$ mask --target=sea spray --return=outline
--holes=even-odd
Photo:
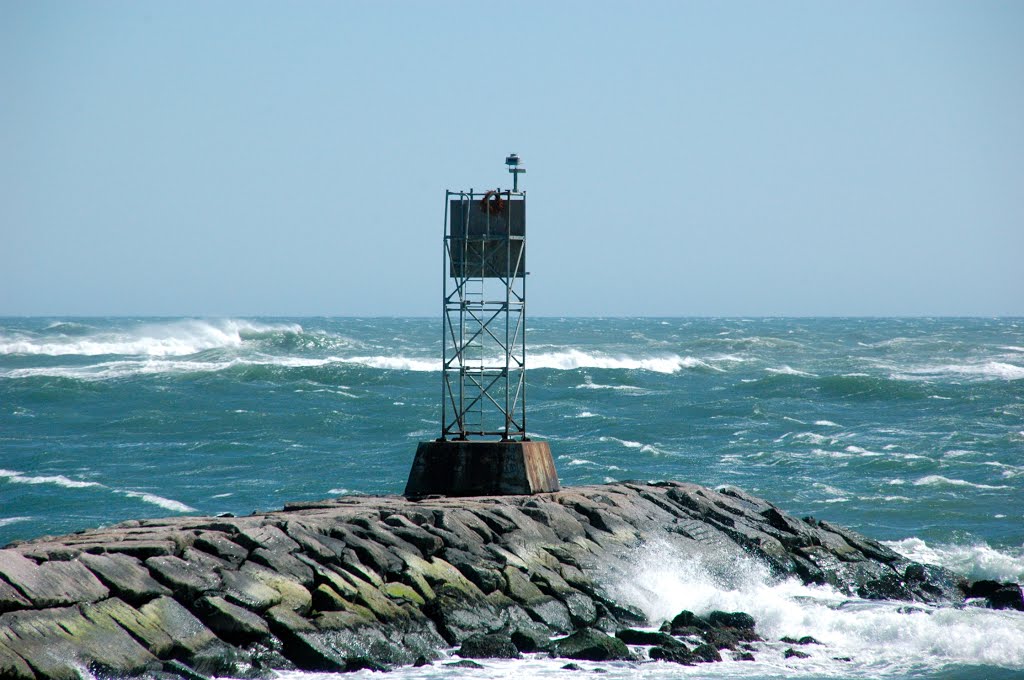
[[[688,555],[664,540],[648,540],[619,565],[608,565],[606,586],[617,600],[637,606],[655,627],[686,609],[702,616],[714,610],[748,612],[756,621],[757,631],[766,641],[755,655],[760,663],[782,663],[785,659],[779,641],[784,637],[794,639],[810,636],[822,644],[801,648],[812,657],[803,670],[811,666],[824,675],[843,677],[893,677],[911,673],[932,673],[946,667],[959,667],[979,663],[1024,672],[1024,612],[987,610],[976,606],[958,607],[866,600],[846,595],[829,586],[804,585],[795,578],[778,579],[753,557],[725,562],[701,555]],[[703,675],[713,669],[702,666]]]

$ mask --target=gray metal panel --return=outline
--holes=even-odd
[[[496,198],[478,199],[451,199],[449,212],[450,276],[457,278],[468,277],[498,278],[509,277],[522,277],[525,272],[525,257],[523,236],[525,238],[525,199],[510,200],[508,194],[502,194],[500,202]]]

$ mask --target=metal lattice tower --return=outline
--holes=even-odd
[[[529,440],[526,431],[526,390],[525,193],[518,190],[518,175],[526,171],[514,153],[505,160],[514,179],[512,190],[446,191],[443,249],[443,327],[441,437],[418,444],[405,489],[406,497],[449,496],[485,496],[548,493],[561,489],[548,442]]]
[[[517,437],[526,442],[526,343],[525,192],[518,190],[518,174],[525,172],[516,153],[505,159],[514,180],[513,190],[445,191],[442,388],[441,439],[465,440],[472,436],[498,436],[505,442]]]

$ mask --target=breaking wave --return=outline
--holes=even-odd
[[[42,475],[28,476],[21,472],[4,469],[0,469],[0,479],[5,479],[11,483],[36,485],[41,484],[49,484],[70,489],[96,488],[137,499],[163,508],[170,511],[182,513],[195,512],[195,508],[175,500],[166,498],[150,493],[109,487],[101,483],[84,481],[71,479],[63,475]]]
[[[989,579],[1004,582],[1024,582],[1024,547],[1012,552],[1007,550],[998,550],[983,542],[968,545],[944,544],[930,545],[920,538],[909,538],[904,540],[883,542],[897,552],[914,561],[945,567],[972,580]]]
[[[990,490],[1007,489],[1008,486],[980,484],[958,479],[953,479],[938,475],[929,475],[919,479],[914,482],[914,486],[937,486],[960,487],[969,487],[977,489],[986,489]]]
[[[302,333],[302,327],[297,324],[271,324],[228,319],[218,321],[184,320],[161,323],[150,323],[127,329],[100,332],[84,335],[78,332],[68,333],[65,324],[49,327],[44,334],[13,334],[0,336],[0,355],[91,356],[117,355],[159,357],[186,356],[210,349],[240,347],[247,338],[270,333]]]
[[[911,380],[915,379],[924,380],[947,378],[970,378],[982,380],[1004,380],[1008,381],[1024,379],[1024,366],[998,361],[989,361],[984,363],[972,364],[952,364],[905,369],[894,374],[893,378]]]
[[[697,368],[717,371],[721,370],[709,363],[690,356],[682,357],[674,354],[658,357],[646,357],[612,356],[597,352],[586,352],[575,349],[569,349],[564,351],[534,354],[529,357],[529,368],[543,368],[561,370],[573,370],[581,368],[630,370],[641,370],[669,374],[676,373],[684,369],[692,369]]]
[[[813,655],[806,661],[821,675],[848,677],[880,677],[933,672],[944,667],[979,664],[1024,670],[1024,614],[975,608],[959,608],[861,600],[826,586],[806,586],[795,579],[776,579],[763,564],[747,557],[724,562],[710,561],[700,554],[684,554],[680,549],[665,542],[651,540],[627,557],[628,568],[610,569],[606,585],[613,596],[642,610],[654,627],[685,609],[702,615],[714,610],[747,612],[757,621],[757,631],[768,641],[756,655],[759,662],[771,664],[776,653],[781,672],[785,670],[781,650],[771,643],[785,636],[798,638],[809,634],[823,644],[803,649]]]

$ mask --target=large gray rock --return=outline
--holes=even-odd
[[[172,594],[170,590],[156,581],[138,559],[126,554],[108,554],[96,555],[84,553],[78,559],[109,588],[118,597],[130,603],[140,604],[159,596]]]
[[[175,642],[160,620],[153,616],[144,614],[116,597],[101,602],[81,606],[81,612],[86,618],[102,627],[111,628],[115,625],[121,627],[144,646],[156,657],[165,658],[171,654],[175,646]]]
[[[601,661],[630,659],[632,657],[625,643],[600,631],[592,629],[583,629],[565,638],[553,642],[552,652],[555,656],[582,660]]]
[[[189,562],[175,556],[157,556],[146,560],[145,565],[156,578],[171,589],[175,597],[187,602],[191,602],[205,594],[220,588],[222,581],[218,573],[201,564]]]
[[[107,597],[110,591],[79,561],[60,561],[37,564],[14,550],[0,550],[0,575],[5,579],[36,607],[54,607],[82,602],[93,602]]]
[[[70,680],[78,680],[79,674],[76,667],[94,668],[128,675],[139,673],[157,663],[157,659],[121,627],[109,621],[93,621],[85,617],[77,607],[57,607],[48,609],[11,612],[0,616],[0,644],[27,662],[37,676]]]
[[[462,644],[456,653],[463,658],[473,658],[477,659],[490,658],[516,659],[522,656],[510,636],[498,634],[478,634],[468,637]]]
[[[28,608],[32,606],[30,602],[16,589],[4,580],[0,579],[0,613],[24,608]]]
[[[265,639],[271,635],[268,625],[261,617],[218,596],[205,596],[196,601],[194,609],[209,628],[222,639],[233,642],[246,642]]]

